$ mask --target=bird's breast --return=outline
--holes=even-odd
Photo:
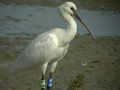
[[[54,52],[53,50],[53,54],[52,52],[49,58],[50,62],[57,61],[57,60],[61,60],[66,54],[68,50],[69,44],[68,44],[63,47],[58,47]]]

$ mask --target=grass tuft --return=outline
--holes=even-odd
[[[84,82],[84,77],[86,77],[82,74],[79,74],[77,75],[75,80],[71,80],[69,86],[67,90],[77,90],[82,86]]]

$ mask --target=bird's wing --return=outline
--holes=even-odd
[[[42,60],[46,60],[53,51],[57,48],[58,44],[58,40],[55,34],[48,33],[46,34],[47,33],[40,35],[34,40],[33,39],[33,43],[32,41],[31,44],[26,48],[25,53],[25,54],[29,56],[29,57],[32,56],[31,58],[34,57],[33,59],[37,60],[41,59]]]
[[[21,69],[29,67],[37,63],[44,63],[46,59],[47,60],[48,59],[50,54],[58,47],[58,41],[56,35],[51,33],[45,33],[40,35],[32,41],[21,55],[19,56],[14,64],[13,69],[12,67],[12,71],[13,73],[14,69]]]

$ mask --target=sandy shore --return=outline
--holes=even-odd
[[[98,37],[96,42],[86,35],[81,36],[77,35],[73,41],[72,41],[68,52],[64,59],[60,61],[53,77],[54,81],[53,86],[53,90],[68,90],[68,88],[70,84],[70,80],[74,80],[78,74],[80,74],[84,75],[83,82],[84,83],[80,86],[79,90],[120,90],[120,37],[115,36],[113,37],[108,36],[104,37]],[[41,74],[40,67],[38,66],[29,70],[23,71],[13,76],[11,76],[9,70],[16,57],[21,53],[25,47],[36,35],[24,33],[13,33],[3,37],[4,36],[0,37],[0,90],[40,90],[40,84]],[[48,74],[48,70],[47,73],[46,78],[47,80]]]

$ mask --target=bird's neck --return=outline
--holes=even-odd
[[[76,22],[75,21],[71,15],[66,18],[65,19],[66,25],[67,23],[66,36],[66,40],[69,40],[67,41],[68,43],[72,41],[76,34],[77,28]]]
[[[68,16],[70,17],[65,20],[65,21],[67,25],[67,31],[71,32],[75,32],[77,30],[77,26],[75,21],[72,16]]]

